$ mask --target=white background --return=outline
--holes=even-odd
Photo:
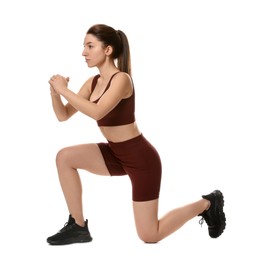
[[[129,259],[229,259],[234,258],[255,259],[254,241],[250,238],[255,236],[255,171],[256,142],[255,97],[256,41],[255,30],[256,21],[254,1],[241,0],[151,1],[123,1],[117,0],[99,1],[65,0],[58,1],[6,0],[0,2],[0,61],[1,71],[0,91],[1,130],[0,141],[1,165],[0,202],[1,212],[0,251],[1,259]],[[67,122],[59,123],[52,110],[48,82],[51,75],[59,73],[70,77],[70,89],[77,91],[88,77],[97,73],[96,69],[88,69],[81,54],[83,49],[83,39],[88,28],[95,23],[105,23],[126,33],[130,41],[133,75],[136,91],[136,116],[141,131],[157,148],[162,158],[163,174],[159,216],[171,209],[193,201],[216,188],[222,190],[225,197],[225,208],[227,219],[227,226],[223,235],[215,240],[209,238],[206,224],[201,228],[196,217],[177,232],[155,245],[147,245],[138,239],[134,226],[131,199],[131,187],[128,177],[100,177],[81,172],[84,189],[84,209],[94,239],[92,243],[57,247],[48,246],[45,239],[59,230],[67,220],[68,213],[58,181],[55,165],[55,156],[58,150],[66,146],[80,143],[104,141],[94,121],[81,114],[77,114]]]

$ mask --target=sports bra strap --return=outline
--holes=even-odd
[[[93,79],[91,86],[91,94],[93,92],[97,83],[97,81],[100,76],[100,74],[96,75]]]
[[[93,79],[91,86],[91,93],[93,92],[96,86],[98,78],[100,77],[100,74],[96,75]],[[118,73],[120,72],[117,72],[113,74],[110,79],[104,91],[101,96],[97,99],[97,101],[103,96],[108,89],[109,89],[110,85],[111,82],[113,77]]]

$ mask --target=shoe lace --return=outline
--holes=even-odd
[[[72,229],[72,224],[74,223],[66,222],[64,226],[61,230],[63,233],[63,231],[67,231],[71,229]]]
[[[201,228],[204,222],[205,221],[203,217],[199,220],[199,224],[201,225]]]
[[[212,223],[211,225],[211,220],[209,218],[206,214],[202,214],[204,215],[200,215],[203,217],[199,220],[199,224],[200,224],[202,228],[203,223],[206,222],[208,226],[209,227],[214,225]]]

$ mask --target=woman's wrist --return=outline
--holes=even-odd
[[[51,96],[59,96],[59,94],[57,93],[50,92]]]

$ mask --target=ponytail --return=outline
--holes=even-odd
[[[128,73],[130,76],[131,74],[131,60],[129,44],[127,37],[121,30],[117,30],[117,33],[121,40],[121,42],[122,48],[120,53],[118,57],[117,58],[117,66],[119,70]]]

